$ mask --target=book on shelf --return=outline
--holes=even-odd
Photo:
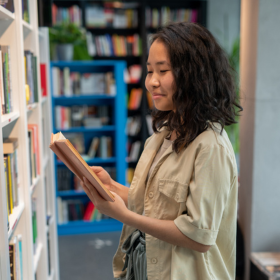
[[[7,206],[8,210],[8,214],[12,214],[13,213],[13,209],[18,206],[19,202],[19,192],[18,188],[19,184],[18,167],[18,152],[17,148],[18,146],[18,139],[16,138],[4,138],[3,142],[4,162],[5,179],[6,183]]]
[[[82,14],[81,9],[78,5],[74,5],[70,7],[57,7],[57,5],[53,4],[52,5],[52,21],[53,25],[58,25],[66,22],[69,23],[73,23],[77,25],[77,26],[81,26],[82,22]]]
[[[47,82],[47,67],[46,69],[47,65],[45,63],[41,63],[40,66],[41,83],[41,90],[42,96],[46,96],[48,95]]]
[[[142,122],[141,121],[141,116],[134,116],[132,117],[128,117],[127,119],[126,130],[126,134],[129,136],[136,136],[140,131]]]
[[[0,65],[2,74],[1,77],[2,85],[0,85],[1,96],[2,112],[0,113],[4,114],[12,112],[13,108],[12,103],[12,82],[11,75],[10,46],[5,46],[1,45],[0,48],[0,52],[1,56],[0,60],[1,64]]]
[[[139,83],[142,75],[142,69],[141,65],[137,64],[136,64],[129,66],[126,70],[124,74],[125,76],[125,82],[128,83]]]
[[[32,224],[33,242],[33,254],[35,254],[38,246],[38,235],[37,218],[37,199],[34,197],[32,197],[31,201],[32,219]]]
[[[13,280],[19,280],[23,279],[23,274],[22,255],[22,236],[20,235],[16,235],[18,236],[14,236],[9,243],[9,250],[10,270],[10,279]]]
[[[33,178],[34,180],[40,173],[40,165],[39,146],[39,129],[37,124],[28,124],[28,134],[30,137],[30,151],[31,171],[32,176],[31,177],[31,183]]]
[[[37,68],[37,57],[33,55],[32,51],[26,50],[24,52],[25,78],[25,82],[27,94],[26,95],[26,102],[27,104],[31,104],[35,102],[38,102],[38,89]]]
[[[115,56],[140,56],[142,53],[141,41],[142,43],[141,37],[136,32],[135,34],[126,36],[114,34],[115,35],[104,34],[106,35],[87,35],[87,44],[93,56],[110,56],[108,57]]]
[[[128,184],[131,184],[134,174],[135,170],[135,168],[127,168],[126,173],[126,180]]]
[[[129,8],[125,9],[116,9],[108,3],[104,3],[104,6],[93,4],[87,6],[85,12],[86,10],[85,17],[86,23],[86,27],[91,28],[106,28],[104,27],[111,28],[138,28],[138,13],[137,9],[133,9]]]
[[[160,9],[148,7],[147,7],[145,11],[146,19],[146,27],[151,28],[157,28],[161,26],[163,26],[170,22],[180,22],[184,21],[191,22],[197,22],[198,16],[198,11],[195,9],[187,9],[183,8],[177,9],[170,9],[170,7],[164,6]]]
[[[51,139],[50,148],[69,169],[83,182],[83,177],[87,178],[91,184],[95,187],[101,196],[105,199],[109,201],[114,201],[114,197],[112,193],[106,188],[97,176],[83,159],[82,157],[74,147],[69,140],[65,138],[61,132],[56,134],[52,134]]]
[[[140,154],[141,142],[142,141],[136,141],[132,143],[128,143],[129,157],[128,155],[127,161],[130,162],[136,162],[138,159]]]
[[[143,88],[133,88],[131,91],[128,102],[128,109],[131,110],[135,110],[139,108],[141,103],[143,90],[141,89]]]
[[[115,85],[115,80],[112,72],[100,73],[87,73],[71,72],[69,67],[65,67],[61,69],[57,67],[52,67],[53,89],[53,96],[57,97],[60,96],[65,96],[88,95],[101,95],[103,94],[112,96],[116,94]]]
[[[110,123],[110,107],[106,105],[94,106],[89,106],[85,105],[81,106],[79,105],[75,105],[70,107],[60,106],[55,106],[55,123],[56,129],[69,129],[72,127],[79,127],[96,128],[101,127]]]

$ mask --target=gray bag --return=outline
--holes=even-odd
[[[135,230],[124,242],[121,249],[125,254],[126,252],[125,262],[122,272],[127,268],[126,275],[118,278],[115,280],[147,280],[147,266],[145,242],[145,234],[138,230]]]

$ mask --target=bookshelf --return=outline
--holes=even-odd
[[[7,113],[1,115],[0,144],[0,152],[3,156],[0,164],[0,279],[10,279],[10,266],[15,268],[18,273],[22,273],[23,279],[58,280],[59,276],[57,245],[57,238],[54,193],[51,188],[53,182],[46,183],[45,178],[53,178],[53,163],[48,151],[48,144],[45,139],[50,139],[52,121],[50,112],[51,98],[50,94],[43,98],[40,85],[41,77],[39,69],[42,62],[47,63],[49,51],[45,49],[48,45],[48,31],[38,29],[37,14],[37,1],[29,0],[29,22],[23,21],[22,0],[13,0],[13,9],[9,10],[4,6],[0,5],[0,45],[3,52],[2,46],[8,46],[8,57],[3,65],[3,56],[1,56],[0,68],[7,67],[8,71],[4,73],[0,80],[0,85],[5,90],[1,96],[1,105],[5,97]],[[31,164],[30,151],[29,147],[28,128],[32,124],[37,126],[37,145],[36,156],[41,164],[33,163],[36,168],[36,176],[31,178]],[[24,55],[25,51],[31,51],[34,58],[32,66],[33,91],[28,91],[30,97],[37,97],[36,103],[30,100],[27,105],[26,90],[27,81],[25,73],[26,65]],[[4,162],[4,150],[3,143],[5,138],[16,138],[18,144],[13,153],[13,164],[8,166]],[[16,252],[17,259],[15,263],[10,260],[10,254]],[[17,202],[12,205],[10,200],[14,201],[14,194],[17,198]],[[43,129],[42,122],[49,128]],[[14,252],[11,248],[17,248]],[[36,236],[36,243],[33,242]]]
[[[132,109],[128,109],[127,112],[129,121],[136,122],[140,121],[140,128],[137,133],[132,135],[128,134],[128,152],[129,158],[127,163],[130,170],[127,180],[129,186],[133,172],[144,146],[145,140],[151,135],[151,119],[150,114],[151,110],[146,95],[145,83],[146,63],[148,53],[147,44],[147,38],[149,34],[155,32],[162,23],[169,20],[184,19],[192,20],[193,14],[189,10],[196,11],[195,20],[206,27],[207,7],[207,0],[177,0],[171,1],[165,0],[119,1],[119,2],[83,0],[68,1],[62,0],[38,0],[39,4],[40,18],[40,24],[46,26],[51,26],[59,22],[68,18],[75,19],[78,25],[85,28],[94,38],[96,44],[96,38],[103,37],[103,43],[110,48],[110,41],[107,37],[116,34],[123,37],[139,34],[141,53],[132,55],[129,53],[122,55],[118,54],[113,56],[98,54],[98,51],[92,56],[94,60],[111,60],[109,59],[124,60],[127,62],[127,67],[134,65],[140,65],[143,73],[138,81],[131,82],[127,81],[127,95],[129,100],[132,94],[132,89],[142,89],[142,97],[139,105]],[[52,5],[56,6],[56,13],[52,13]],[[141,145],[134,145],[134,152],[131,151],[133,146],[137,141]],[[106,13],[107,20],[104,21],[103,13]],[[158,17],[158,24],[154,21],[155,17]],[[77,10],[79,10],[79,16],[77,16]],[[95,11],[92,7],[96,7]]]
[[[85,147],[84,151],[80,154],[87,154],[94,138],[110,137],[112,154],[102,155],[101,140],[100,140],[97,153],[95,157],[89,157],[85,159],[88,164],[100,166],[112,170],[118,182],[125,184],[125,172],[127,165],[126,160],[126,151],[124,145],[126,142],[125,127],[126,119],[126,111],[125,98],[126,86],[124,82],[123,75],[126,64],[124,61],[109,60],[100,60],[96,61],[51,62],[52,84],[52,109],[54,133],[61,131],[66,137],[74,133],[74,138],[72,142],[79,152],[79,146]],[[113,231],[121,230],[122,224],[115,220],[102,217],[99,219],[84,220],[86,210],[89,204],[89,200],[83,190],[75,188],[75,182],[74,175],[68,171],[62,162],[53,154],[54,161],[56,184],[55,190],[57,199],[58,235],[63,235],[87,233]],[[101,91],[96,94],[83,94],[83,85],[81,81],[81,90],[79,95],[71,94],[68,96],[54,94],[57,90],[57,79],[56,75],[63,75],[64,79],[64,86],[69,78],[73,77],[73,73],[80,73],[81,80],[90,75],[104,75],[109,72],[113,74],[115,93],[113,91],[109,94]],[[83,112],[91,110],[97,110],[101,106],[106,106],[109,119],[106,124],[98,126],[89,126],[85,125],[85,120],[88,114],[81,116],[79,121],[75,116],[74,110],[83,109]],[[71,125],[62,128],[63,117],[62,111],[56,110],[60,105],[71,110]],[[76,135],[81,135],[81,143],[75,140]],[[59,93],[64,94],[64,88],[59,87]],[[68,73],[69,77],[66,77],[61,73]],[[105,146],[107,151],[109,146]]]

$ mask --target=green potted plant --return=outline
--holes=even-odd
[[[64,60],[68,61],[75,60],[87,60],[91,59],[88,53],[87,48],[85,32],[83,29],[72,23],[63,23],[53,27],[49,29],[49,34],[51,50],[51,56],[53,60]]]

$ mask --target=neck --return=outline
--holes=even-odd
[[[170,137],[170,140],[173,141],[177,138],[176,132],[177,131],[173,130]]]

